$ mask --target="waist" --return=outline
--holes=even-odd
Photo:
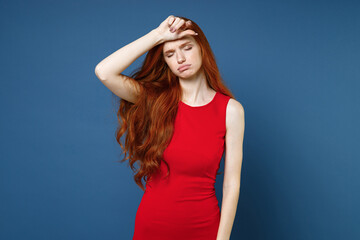
[[[217,200],[214,186],[215,182],[210,179],[188,177],[170,177],[166,178],[158,177],[154,177],[146,184],[146,188],[145,192],[149,194],[158,196],[159,198],[163,198],[177,202],[196,201],[202,201],[206,199],[213,198]]]

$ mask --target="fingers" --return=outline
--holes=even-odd
[[[175,17],[171,15],[169,17],[169,21],[168,21],[170,29],[170,32],[175,32],[180,29],[183,28],[185,28],[191,25],[191,21],[190,20],[185,22],[185,20],[181,18]]]
[[[175,19],[171,26],[170,27],[170,31],[172,32],[176,32],[178,28],[177,25],[178,27],[178,23],[183,19],[177,18],[175,18]]]
[[[170,26],[173,22],[175,19],[176,18],[172,15],[171,14],[168,18],[168,25]]]
[[[186,35],[190,35],[195,36],[199,34],[194,31],[189,29],[184,31],[183,30],[180,34],[179,32],[179,38],[181,38],[185,36]]]
[[[189,28],[190,28],[191,24],[192,24],[190,20],[189,20],[184,23],[186,24],[184,24],[179,28],[185,30]]]
[[[175,31],[176,31],[182,27],[184,26],[185,20],[184,19],[180,19],[178,23],[177,23],[175,27]]]

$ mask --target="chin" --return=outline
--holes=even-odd
[[[192,76],[193,74],[193,72],[189,70],[186,70],[186,71],[178,73],[178,76]]]

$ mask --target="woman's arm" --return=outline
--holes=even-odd
[[[188,34],[195,35],[194,31],[189,29],[183,31],[183,27],[191,24],[191,20],[185,23],[184,19],[183,19],[170,15],[156,28],[140,38],[128,44],[110,55],[97,64],[95,68],[95,74],[102,82],[108,88],[119,97],[131,102],[135,102],[140,90],[141,85],[133,79],[127,76],[121,74],[124,70],[132,64],[135,60],[155,46],[169,40],[175,40],[183,37]],[[170,28],[174,28],[174,31],[170,32]]]
[[[119,97],[131,102],[135,102],[140,89],[141,85],[131,78],[125,75],[121,74],[124,70],[132,64],[135,60],[155,46],[163,41],[161,37],[155,29],[145,35],[121,48],[104,59],[96,65],[95,72],[96,76],[101,80],[103,84]]]
[[[228,103],[226,114],[226,135],[225,139],[226,143],[225,163],[224,170],[223,193],[221,212],[221,217],[217,236],[217,240],[229,240],[230,238],[232,228],[236,213],[240,190],[241,169],[243,156],[243,142],[245,123],[243,106],[236,100],[231,98]]]

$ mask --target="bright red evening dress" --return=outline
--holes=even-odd
[[[146,184],[146,188],[136,213],[133,240],[216,240],[220,219],[220,210],[214,187],[216,176],[225,147],[226,119],[226,108],[230,97],[216,91],[214,98],[208,103],[202,106],[191,106],[180,101],[174,127],[174,133],[168,146],[163,153],[164,160],[168,162],[170,169],[170,175],[166,179],[167,167],[162,161],[159,171],[152,175]]]

